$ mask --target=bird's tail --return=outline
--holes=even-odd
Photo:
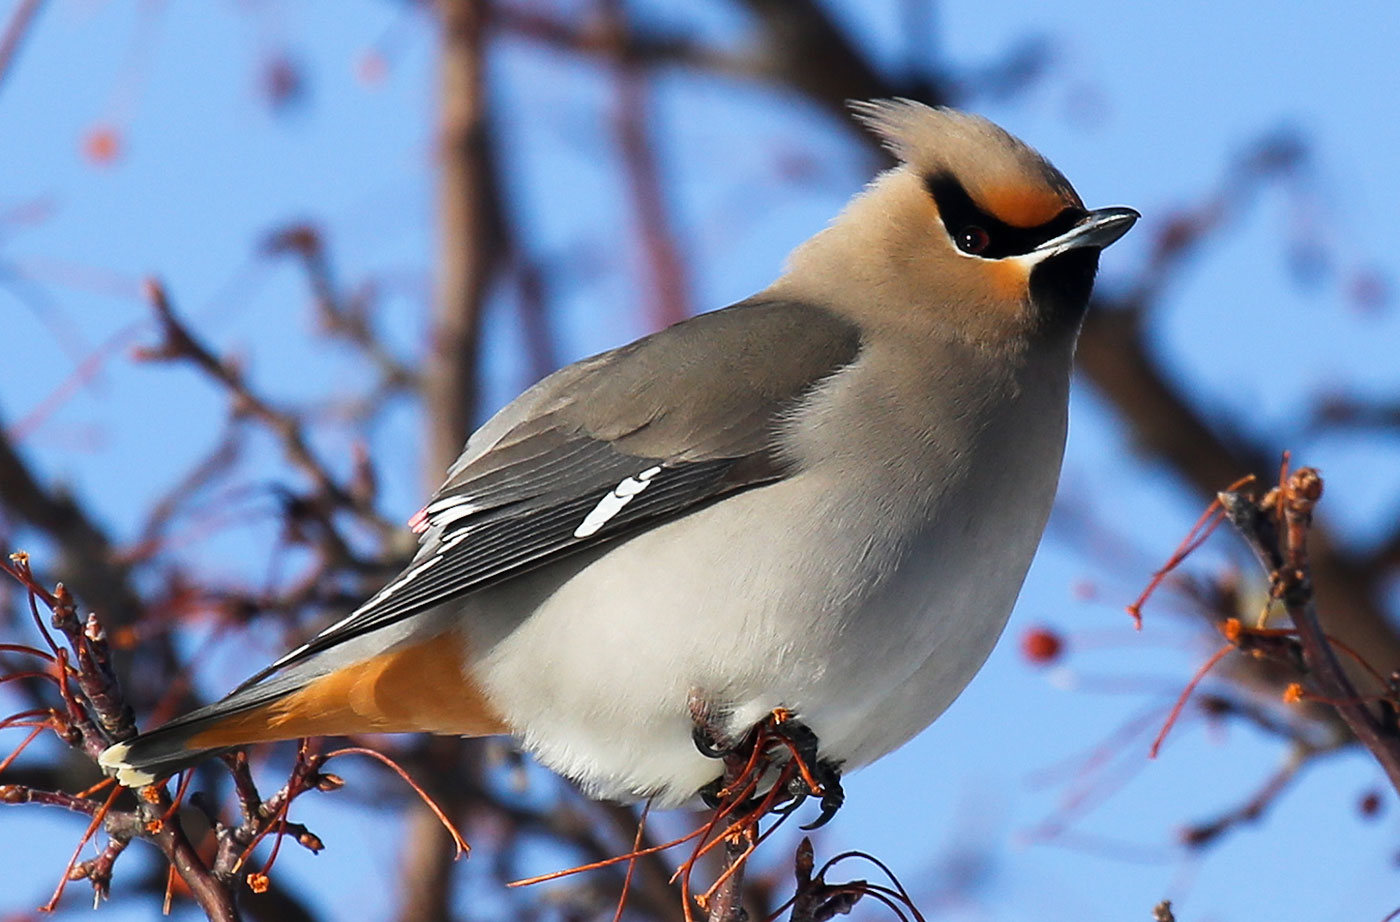
[[[220,701],[194,711],[149,732],[107,748],[98,759],[104,771],[129,788],[149,785],[215,755],[258,742],[370,732],[425,732],[469,736],[493,735],[507,732],[504,723],[466,673],[462,646],[437,637],[392,649],[334,669],[296,670],[244,686]]]
[[[227,752],[237,746],[203,747],[191,742],[202,730],[217,726],[224,716],[223,701],[195,711],[157,729],[109,747],[100,754],[98,761],[104,772],[126,787],[139,789],[192,767],[208,758]]]

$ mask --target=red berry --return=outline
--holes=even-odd
[[[108,165],[117,159],[121,152],[121,138],[117,129],[109,125],[98,125],[89,132],[83,141],[83,151],[88,160],[99,165]]]
[[[1029,662],[1039,665],[1049,664],[1057,660],[1063,652],[1064,643],[1060,635],[1051,629],[1043,626],[1028,629],[1023,635],[1021,641],[1021,653]]]

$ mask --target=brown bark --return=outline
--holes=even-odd
[[[478,0],[438,0],[441,36],[438,140],[438,241],[432,335],[424,378],[424,394],[428,432],[427,477],[434,488],[460,451],[477,415],[480,326],[485,298],[497,254],[490,235],[493,196],[485,87],[486,6]],[[438,819],[425,805],[415,803],[408,808],[404,827],[406,839],[400,865],[401,896],[396,918],[401,922],[439,922],[450,919],[454,858],[444,841]],[[461,785],[454,785],[452,775],[473,776],[480,770],[473,745],[454,740],[429,740],[424,746],[434,757],[422,762],[433,767],[417,779],[432,793],[449,816],[460,818],[467,808]]]
[[[488,230],[489,160],[484,72],[485,6],[478,0],[441,0],[437,5],[441,22],[438,146],[438,220],[437,283],[425,390],[429,431],[429,469],[435,485],[447,465],[460,451],[477,409],[477,367],[481,314],[493,259]]]
[[[686,262],[679,247],[666,201],[667,185],[662,174],[657,143],[652,136],[653,123],[648,73],[630,53],[625,13],[619,0],[610,0],[605,4],[619,40],[614,44],[614,67],[616,74],[616,107],[614,116],[621,162],[634,212],[639,239],[637,248],[643,257],[647,275],[647,312],[650,328],[659,329],[678,323],[693,314]]]

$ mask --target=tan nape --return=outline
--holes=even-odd
[[[214,748],[269,741],[370,732],[427,732],[450,735],[483,736],[508,733],[503,721],[463,669],[464,648],[458,641],[435,637],[427,641],[393,650],[332,672],[281,699],[229,717],[190,738],[190,748]]]

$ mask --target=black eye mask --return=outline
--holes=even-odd
[[[1069,230],[1087,215],[1082,209],[1067,207],[1049,221],[1030,228],[1022,228],[1009,225],[979,208],[957,180],[948,174],[940,173],[925,178],[925,186],[934,200],[947,233],[960,251],[988,259],[996,259],[1027,254],[1041,244]]]

